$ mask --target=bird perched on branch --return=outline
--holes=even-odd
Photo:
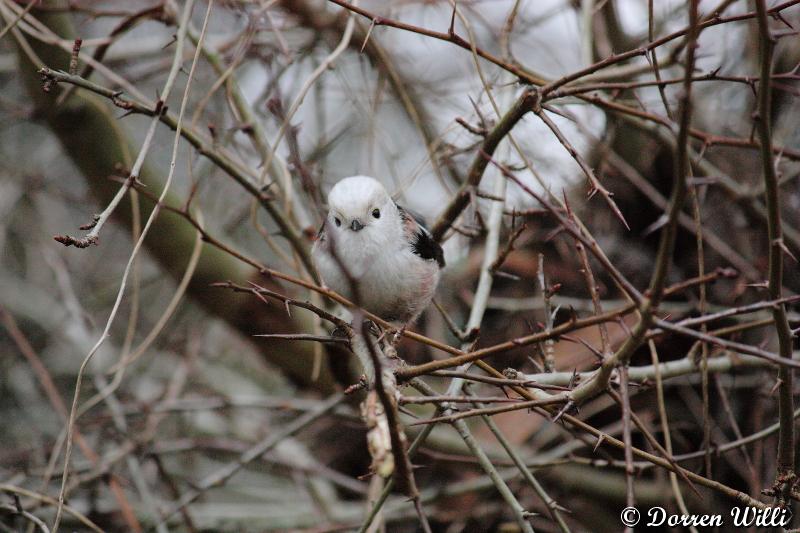
[[[319,231],[312,253],[317,268],[326,285],[367,310],[401,327],[415,320],[430,303],[440,278],[440,271],[445,265],[443,250],[420,221],[407,210],[396,204],[381,183],[374,178],[362,176],[344,178],[336,184],[328,195],[329,212]]]

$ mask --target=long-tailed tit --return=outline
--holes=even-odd
[[[359,302],[362,307],[392,323],[402,326],[414,321],[430,303],[440,278],[440,271],[445,265],[443,250],[426,229],[409,211],[397,205],[380,182],[371,177],[355,176],[340,180],[328,194],[329,211],[311,251],[318,270],[326,285],[351,300]],[[358,293],[353,295],[352,286]]]

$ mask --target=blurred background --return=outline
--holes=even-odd
[[[359,530],[376,496],[358,393],[330,408],[328,396],[357,382],[361,369],[343,345],[252,337],[257,334],[328,334],[331,328],[313,313],[211,284],[258,285],[336,311],[335,303],[304,287],[258,272],[264,266],[313,283],[313,273],[304,257],[325,214],[324,197],[337,180],[355,174],[375,175],[400,202],[439,226],[444,209],[464,186],[486,138],[532,83],[477,55],[482,50],[536,79],[554,80],[687,27],[687,1],[462,0],[455,5],[444,0],[361,1],[364,12],[448,36],[449,25],[465,46],[355,14],[332,2],[309,0],[161,2],[0,0],[0,354],[0,505],[0,526],[12,532],[39,525],[15,512],[14,494],[31,514],[52,525],[61,482],[68,417],[76,415],[62,529],[72,531],[320,531]],[[535,193],[566,201],[613,265],[642,292],[650,281],[672,184],[677,116],[686,52],[682,35],[656,48],[657,70],[650,49],[581,76],[544,104],[563,141],[533,112],[523,116],[493,155]],[[692,284],[666,298],[658,316],[678,320],[765,301],[769,246],[763,180],[754,123],[759,70],[759,36],[751,0],[700,1],[700,19],[707,22],[699,36],[693,90],[690,196],[682,212],[668,286],[711,273],[713,284]],[[462,342],[448,325],[467,326],[487,249],[508,251],[494,275],[476,347],[493,345],[595,313],[576,242],[534,197],[489,163],[462,216],[442,236],[448,265],[435,301],[413,330],[457,348]],[[733,363],[704,377],[698,368],[664,382],[663,415],[652,379],[631,379],[631,410],[663,442],[662,415],[669,419],[672,452],[685,468],[763,501],[776,476],[776,368],[736,357],[737,353],[672,334],[653,337],[661,362],[727,356]],[[627,498],[623,452],[524,409],[491,417],[552,499],[565,509],[565,526],[575,531],[614,531]],[[412,458],[425,509],[434,531],[517,531],[512,512],[457,432],[442,424]],[[800,8],[788,2],[770,21],[775,40],[771,115],[786,248],[783,296],[800,292],[800,221],[799,40]],[[498,370],[580,372],[595,369],[601,341],[598,327],[585,327],[555,341],[514,348],[486,360]],[[469,419],[474,435],[540,531],[562,530],[483,420]],[[731,328],[726,338],[776,353],[776,332],[766,308],[717,320],[710,329]],[[658,505],[679,512],[667,470],[635,462],[635,497],[641,508]],[[596,428],[622,438],[621,408],[609,395],[599,395],[574,414]],[[134,170],[136,178],[88,248],[64,247],[53,236],[92,234],[80,228],[106,209]],[[375,524],[389,531],[418,531],[414,508],[395,490]],[[716,491],[680,484],[691,512],[728,514],[733,502]],[[590,262],[605,311],[625,305],[624,295],[594,256]],[[404,339],[397,350],[409,365],[446,357],[431,346]],[[215,478],[257,442],[269,448],[218,484]],[[634,315],[607,324],[612,349],[619,347],[636,321]],[[585,162],[612,197],[627,226],[590,184],[577,159]],[[487,240],[491,206],[504,197],[499,242]],[[631,367],[651,365],[653,356],[646,343],[633,354]],[[433,415],[432,407],[409,405],[404,422]],[[164,201],[139,249],[136,244],[162,192]],[[58,83],[37,72],[42,66],[72,74]],[[653,452],[652,443],[634,427],[632,445]],[[476,395],[502,396],[500,387],[476,384]],[[161,122],[148,114],[168,89]],[[444,392],[449,379],[430,376],[425,381]],[[798,328],[798,305],[789,302],[789,323]],[[73,408],[79,368],[87,363]],[[184,134],[175,146],[177,118]]]

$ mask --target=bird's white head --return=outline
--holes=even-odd
[[[353,176],[341,180],[333,187],[328,196],[329,213],[327,226],[339,238],[347,241],[354,240],[381,241],[388,238],[393,238],[401,228],[401,220],[396,205],[382,184],[374,178],[363,176]]]

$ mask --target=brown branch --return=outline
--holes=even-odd
[[[796,360],[790,357],[786,358],[756,347],[716,337],[709,334],[687,328],[659,319],[655,319],[654,324],[660,328],[672,331],[700,341],[708,342],[714,345],[729,349],[737,352],[755,356],[768,360],[777,364],[792,367],[800,367],[800,360]]]
[[[505,166],[485,155],[501,172],[505,177],[513,181],[525,192],[542,204],[567,232],[587,247],[627,296],[636,303],[641,302],[642,295],[609,260],[600,250],[599,246],[595,239],[584,233],[580,227],[575,224],[558,209],[545,199],[544,195],[538,193],[529,187],[511,172]]]
[[[515,251],[515,245],[517,240],[525,229],[527,229],[527,225],[522,224],[510,235],[507,241],[506,247],[498,253],[496,258],[489,269],[490,273],[494,275],[501,267],[511,252]]]
[[[773,50],[775,39],[770,33],[767,8],[765,0],[756,0],[759,35],[761,74],[758,93],[758,107],[756,119],[760,141],[762,166],[765,188],[765,199],[768,213],[769,271],[768,291],[771,299],[776,300],[781,297],[783,277],[783,236],[780,209],[780,193],[771,150],[771,120],[772,106],[770,82]],[[778,401],[780,428],[777,458],[777,470],[773,492],[781,505],[787,505],[796,479],[795,466],[795,433],[793,417],[793,372],[787,364],[781,364],[778,375],[779,387]],[[791,358],[793,341],[784,304],[778,304],[772,308],[779,346],[779,352],[783,358]]]
[[[440,416],[436,416],[429,419],[411,423],[410,426],[425,425],[439,423],[452,423],[458,420],[478,416],[487,415],[491,415],[549,405],[564,403],[565,398],[561,396],[551,398],[537,399],[526,401],[519,401],[510,405],[473,409],[448,415]]]
[[[632,305],[612,310],[601,315],[597,315],[581,319],[575,319],[555,327],[549,332],[541,332],[513,339],[488,347],[454,356],[446,359],[437,360],[417,365],[404,367],[397,370],[398,380],[403,381],[439,370],[455,367],[466,363],[478,361],[487,357],[523,346],[541,342],[550,338],[556,338],[564,333],[588,326],[594,325],[604,321],[615,321],[618,317],[632,312],[635,307]]]
[[[588,196],[590,199],[595,193],[600,192],[606,202],[609,206],[616,217],[622,222],[626,229],[631,230],[623,215],[611,197],[612,195],[602,184],[598,179],[590,166],[580,154],[566,138],[554,122],[548,117],[543,108],[539,99],[534,102],[533,111],[551,131],[557,139],[579,166],[589,181],[590,185]]]
[[[253,283],[251,287],[240,286],[230,281],[212,283],[212,287],[232,289],[235,292],[243,292],[253,294],[266,303],[262,296],[265,295],[278,300],[284,303],[289,314],[288,306],[292,306],[308,310],[337,326],[343,328],[347,331],[351,330],[351,326],[345,321],[307,301],[296,300],[284,295]],[[259,337],[275,337],[288,338],[284,335],[262,334],[264,335],[253,335]],[[297,335],[291,335],[297,339]],[[310,340],[307,338],[299,340]]]
[[[304,341],[339,344],[349,344],[348,340],[344,338],[321,335],[301,334],[257,334],[253,337],[266,338],[281,339],[285,340]]]
[[[757,17],[757,12],[750,12],[734,16],[726,17],[713,16],[705,19],[694,27],[690,25],[651,42],[641,47],[611,56],[582,69],[550,82],[535,75],[520,66],[504,60],[476,46],[459,36],[453,31],[440,32],[387,18],[342,0],[327,0],[364,17],[376,26],[387,26],[451,43],[470,52],[474,49],[475,53],[482,58],[517,76],[522,80],[532,85],[543,86],[543,97],[564,85],[610,66],[634,57],[643,56],[647,52],[686,35],[691,31],[732,22],[748,20]],[[768,9],[768,13],[774,15],[800,2],[800,0],[790,0]]]
[[[465,353],[459,350],[448,352],[457,354],[453,357],[412,366],[403,367],[397,370],[398,379],[402,381],[441,370],[454,367],[470,362],[479,361],[484,358],[520,347],[540,342],[552,338],[557,338],[565,333],[604,322],[615,321],[636,310],[635,304],[629,304],[597,315],[578,319],[574,318],[553,328],[550,332],[540,332],[525,336],[516,338],[471,352]],[[723,277],[729,277],[732,272],[722,269],[698,278],[693,278],[664,289],[664,296],[672,295],[695,284],[704,283]]]
[[[663,296],[666,279],[674,251],[679,217],[686,196],[689,165],[688,152],[688,142],[691,114],[691,80],[694,64],[696,43],[698,35],[697,0],[690,0],[690,24],[691,30],[687,35],[687,54],[686,58],[684,92],[679,108],[679,125],[677,146],[675,154],[675,171],[667,221],[662,230],[654,269],[646,296],[638,305],[640,318],[630,335],[615,353],[605,358],[593,377],[577,387],[570,395],[571,400],[579,404],[607,387],[612,371],[619,365],[626,366],[635,350],[641,345],[652,322],[654,315]]]
[[[567,87],[550,93],[545,101],[571,96],[594,91],[604,91],[627,90],[649,87],[659,87],[684,83],[685,77],[678,78],[619,82],[601,82]],[[732,76],[718,75],[720,70],[716,69],[705,74],[692,77],[692,82],[721,81],[744,84],[754,89],[758,78],[751,76]],[[798,80],[798,75],[791,71],[786,73],[772,75],[771,80]],[[667,119],[672,120],[668,114]]]
[[[399,403],[403,405],[408,404],[448,403],[446,402],[459,403],[471,403],[475,402],[496,403],[515,403],[521,401],[520,399],[501,396],[495,397],[475,397],[464,395],[460,396],[446,395],[440,395],[436,396],[400,396]]]
[[[441,241],[448,230],[470,202],[472,191],[479,185],[491,157],[503,139],[531,108],[535,97],[533,92],[526,90],[520,95],[512,106],[491,130],[486,135],[468,171],[466,179],[432,227],[431,232],[435,240]]]
[[[678,467],[687,478],[698,485],[706,487],[725,495],[735,501],[745,505],[752,506],[759,509],[767,509],[768,505],[753,498],[747,494],[737,490],[717,481],[707,478],[692,471]],[[572,426],[601,440],[602,443],[610,445],[620,450],[624,450],[624,443],[608,434],[565,412],[560,418]],[[631,447],[632,454],[655,465],[677,473],[676,468],[667,460],[635,447]],[[535,393],[520,387],[512,387],[513,391],[521,396],[532,401],[542,399],[541,392]],[[494,377],[501,378],[502,374],[483,362],[478,362],[481,368]],[[544,416],[551,416],[550,411],[540,407],[532,408]]]

